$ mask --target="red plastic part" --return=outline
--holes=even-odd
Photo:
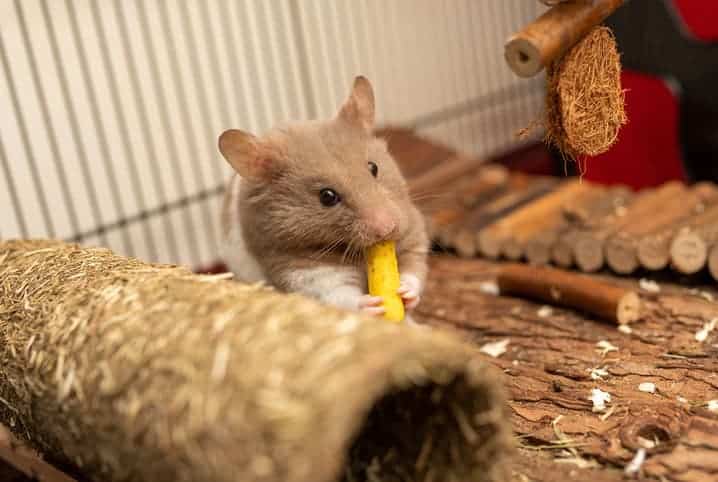
[[[711,42],[718,41],[718,3],[714,0],[673,0],[673,4],[684,25],[692,35],[702,42]]]
[[[629,122],[620,130],[618,142],[606,153],[586,159],[585,179],[604,184],[624,184],[636,189],[658,185],[669,180],[686,180],[679,144],[679,107],[678,100],[662,79],[625,70],[622,74],[622,85],[626,91],[626,111]]]

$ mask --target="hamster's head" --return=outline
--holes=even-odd
[[[298,123],[276,128],[259,137],[239,130],[228,130],[219,137],[219,149],[224,157],[243,180],[243,214],[252,219],[241,219],[268,245],[281,249],[347,250],[357,252],[379,241],[400,239],[407,232],[411,202],[405,180],[383,140],[374,137],[374,97],[371,85],[365,77],[356,77],[350,95],[337,114],[332,120]]]

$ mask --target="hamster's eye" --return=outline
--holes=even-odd
[[[335,206],[337,204],[341,201],[340,195],[332,189],[328,188],[325,188],[320,191],[319,195],[319,199],[322,205],[329,207]]]
[[[368,162],[369,169],[372,175],[372,176],[376,178],[378,174],[378,168],[377,164],[371,161]]]

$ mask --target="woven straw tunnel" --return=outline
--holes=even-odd
[[[65,464],[96,481],[261,481],[304,482],[384,480],[503,481],[511,448],[505,405],[497,373],[475,358],[474,350],[450,335],[398,325],[332,309],[298,295],[284,295],[263,287],[246,285],[216,276],[200,276],[178,267],[152,265],[118,256],[106,249],[88,249],[53,241],[8,241],[0,244],[0,421],[56,463]]]
[[[620,128],[627,122],[624,106],[625,98],[621,85],[621,70],[620,59],[613,34],[609,28],[602,26],[595,28],[580,41],[559,61],[548,71],[546,140],[558,148],[563,155],[576,161],[582,156],[594,156],[605,152],[617,141]]]

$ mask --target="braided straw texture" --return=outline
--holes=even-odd
[[[55,462],[68,463],[84,476],[97,481],[297,482],[352,481],[504,481],[511,445],[504,401],[497,373],[475,358],[474,351],[453,336],[366,318],[327,307],[298,295],[285,295],[263,287],[246,285],[217,276],[200,276],[178,267],[154,265],[114,255],[111,251],[42,240],[0,242],[0,421]]]

